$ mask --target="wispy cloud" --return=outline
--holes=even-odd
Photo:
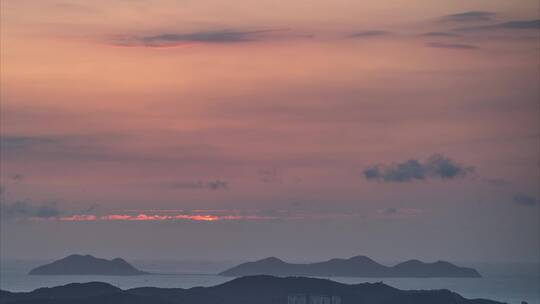
[[[11,198],[4,185],[0,185],[0,220],[8,222],[23,222],[37,220],[57,220],[63,217],[72,215],[74,212],[60,206],[55,202],[36,203],[18,199]],[[82,213],[94,213],[97,211],[98,205],[94,203],[93,205],[83,208]]]
[[[174,189],[198,190],[220,190],[228,188],[228,182],[220,180],[213,180],[211,181],[186,181],[174,182],[166,184],[167,187]]]
[[[468,44],[458,43],[437,42],[432,42],[427,44],[429,47],[436,48],[454,49],[463,50],[473,50],[478,48],[477,46]]]
[[[512,184],[511,182],[505,179],[499,178],[487,178],[483,181],[490,185],[496,187],[500,187],[507,186]]]
[[[458,13],[447,15],[443,17],[442,18],[443,21],[464,22],[470,22],[489,21],[493,20],[496,15],[496,13],[487,11],[468,11],[466,12]]]
[[[40,161],[56,161],[65,162],[74,161],[95,162],[140,163],[180,162],[187,163],[223,163],[235,161],[229,158],[223,157],[215,153],[215,147],[206,145],[193,144],[179,144],[174,147],[183,152],[180,154],[168,155],[156,150],[122,149],[123,144],[137,137],[137,135],[97,133],[95,134],[72,134],[64,136],[37,136],[15,135],[1,135],[0,140],[0,150],[4,161],[16,160],[21,161],[35,160]]]
[[[422,181],[431,178],[438,178],[443,180],[447,180],[464,177],[470,174],[474,171],[473,167],[464,166],[445,156],[440,154],[435,154],[423,162],[416,159],[412,159],[402,162],[398,162],[386,165],[376,165],[365,168],[363,172],[365,179],[370,180],[388,182],[408,182],[418,180]]]
[[[17,183],[23,182],[25,178],[24,175],[17,173],[15,174],[13,174],[9,176],[10,180],[11,180]]]
[[[282,34],[289,32],[288,30],[278,29],[250,30],[221,29],[217,30],[200,31],[183,33],[176,33],[172,32],[153,35],[137,35],[117,36],[112,39],[111,43],[118,46],[135,47],[146,47],[157,48],[172,47],[195,43],[204,44],[229,44],[251,42],[277,38],[287,36]],[[294,37],[310,37],[305,35],[298,35]]]
[[[58,141],[52,138],[45,137],[29,136],[6,135],[2,135],[0,138],[0,149],[5,152],[18,152],[24,150],[39,148],[49,147],[58,144]]]
[[[26,202],[20,201],[10,203],[8,202],[0,202],[0,216],[2,220],[15,220],[38,219],[44,219],[55,218],[61,215],[62,211],[54,204],[31,204]]]
[[[361,31],[355,32],[349,35],[348,37],[351,38],[366,38],[375,37],[386,36],[392,34],[391,32],[382,30],[369,30],[365,31]]]
[[[283,177],[285,173],[285,170],[281,168],[276,167],[272,167],[270,168],[266,168],[258,170],[257,174],[260,181],[266,183],[282,183],[283,181]]]
[[[517,193],[519,194],[515,194],[513,198],[513,202],[519,205],[526,206],[534,206],[536,205],[538,201],[537,198],[527,194],[521,193]]]
[[[386,208],[378,210],[377,211],[374,217],[374,218],[387,219],[400,219],[411,218],[419,216],[425,213],[427,211],[423,209],[411,208],[402,208],[388,207],[390,208]]]
[[[533,20],[518,20],[501,23],[489,25],[481,26],[463,27],[454,30],[456,31],[475,31],[498,30],[531,30],[540,29],[540,19],[535,19]]]
[[[438,31],[434,32],[427,32],[420,35],[420,36],[429,37],[459,37],[460,35],[456,33],[448,32],[443,32]]]

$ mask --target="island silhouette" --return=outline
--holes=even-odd
[[[503,304],[499,302],[481,299],[468,299],[448,290],[400,290],[381,283],[344,284],[325,279],[298,277],[281,278],[270,276],[250,276],[232,280],[220,285],[209,287],[197,287],[188,289],[145,287],[123,290],[109,284],[100,282],[82,283],[74,283],[57,287],[37,289],[31,292],[16,292],[0,291],[0,304],[21,304],[26,303],[55,304],[105,304],[109,303],[152,304],[253,304],[321,303],[342,304],[353,303],[378,304]]]
[[[31,270],[28,274],[33,275],[104,275],[125,276],[149,274],[149,273],[137,269],[121,258],[117,258],[110,260],[95,257],[91,255],[84,255],[74,254],[45,265],[40,266]]]
[[[224,271],[219,275],[237,277],[255,275],[292,276],[340,277],[419,277],[423,278],[432,277],[465,277],[470,278],[481,277],[478,271],[472,268],[460,267],[445,261],[439,261],[432,263],[425,263],[418,260],[410,260],[390,267],[378,263],[366,256],[357,256],[347,259],[339,259],[337,258],[322,262],[303,264],[296,264],[288,263],[274,257],[267,258],[253,262],[244,263]]]

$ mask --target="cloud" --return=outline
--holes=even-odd
[[[194,43],[219,44],[224,44],[250,42],[276,37],[270,33],[283,32],[283,30],[270,29],[264,30],[243,30],[222,29],[220,30],[200,31],[188,33],[167,33],[145,36],[118,36],[113,39],[113,44],[118,46],[137,47],[151,47],[155,48],[166,47],[171,47]]]
[[[14,174],[10,176],[11,179],[16,182],[22,182],[24,180],[24,176],[21,174]]]
[[[466,175],[471,173],[474,169],[471,167],[464,167],[451,159],[444,156],[440,154],[435,154],[430,157],[427,162],[424,166],[431,175],[445,179],[449,179],[457,177],[462,177]]]
[[[284,178],[285,170],[277,167],[273,167],[271,168],[267,168],[258,170],[257,174],[260,181],[264,183],[282,183],[284,182]]]
[[[459,37],[460,35],[456,33],[448,32],[428,32],[421,34],[421,36],[428,37]]]
[[[14,199],[10,198],[5,186],[0,185],[0,220],[5,221],[11,221],[22,222],[28,220],[57,220],[64,216],[70,216],[73,212],[57,206],[56,202],[42,203],[34,203],[22,200]],[[97,212],[98,204],[94,204],[82,209],[83,213]]]
[[[44,137],[22,136],[18,136],[2,135],[0,138],[0,150],[7,152],[12,151],[18,151],[30,149],[38,147],[51,146],[57,144],[57,142],[55,139]]]
[[[87,162],[130,163],[136,164],[172,162],[181,163],[222,163],[240,161],[229,157],[224,157],[215,152],[217,148],[207,145],[193,144],[178,144],[174,146],[180,153],[173,155],[164,154],[160,151],[132,150],[127,151],[122,148],[124,142],[128,142],[137,136],[133,135],[106,133],[98,133],[94,134],[75,134],[60,136],[43,136],[5,135],[0,137],[0,151],[3,161],[21,161],[26,162],[30,161]]]
[[[98,204],[93,204],[91,205],[86,208],[80,211],[83,213],[93,213],[97,212],[100,208],[100,205]]]
[[[14,220],[37,219],[46,219],[58,217],[62,214],[61,210],[53,204],[42,204],[36,205],[20,201],[17,201],[12,203],[8,203],[0,202],[0,216],[2,220]]]
[[[468,44],[456,43],[435,42],[434,42],[432,42],[427,44],[429,47],[436,48],[457,49],[466,50],[471,50],[476,49],[479,47],[472,45]]]
[[[16,200],[8,199],[8,194],[4,186],[0,186],[0,220],[7,221],[22,221],[30,219],[49,219],[58,217],[64,213],[61,209],[57,207],[55,203],[49,203],[35,204],[20,200]]]
[[[534,197],[523,193],[519,193],[515,195],[514,194],[513,201],[515,203],[524,206],[534,206],[536,205],[538,201],[537,198]]]
[[[402,162],[393,163],[388,165],[376,165],[368,167],[363,171],[364,177],[368,180],[388,182],[408,182],[418,180],[425,180],[431,178],[437,178],[445,180],[464,177],[470,174],[474,171],[474,167],[466,167],[443,155],[439,154],[434,154],[423,162],[413,159]]]
[[[115,135],[106,135],[102,136],[98,135],[62,136],[53,137],[41,136],[30,136],[8,135],[0,137],[0,150],[4,159],[22,159],[27,160],[31,159],[64,160],[82,160],[86,161],[91,160],[109,161],[114,160],[124,161],[129,159],[133,155],[116,154],[106,148],[105,144],[109,144],[114,140],[119,138]],[[137,160],[143,160],[141,156]]]
[[[364,170],[364,176],[369,180],[382,180],[392,182],[402,182],[414,180],[421,180],[425,179],[425,171],[423,167],[418,160],[412,159],[402,163],[396,163],[386,168],[379,165],[368,168]]]
[[[361,31],[353,33],[348,36],[350,38],[365,38],[374,37],[385,36],[391,34],[391,32],[380,30],[369,30],[367,31]]]
[[[388,214],[389,215],[398,213],[398,209],[396,208],[387,208],[380,211],[380,212],[384,214]]]
[[[466,27],[455,29],[455,31],[474,31],[497,30],[531,30],[540,29],[540,19],[535,19],[533,20],[518,20],[501,23],[491,25],[481,26]]]
[[[167,185],[170,188],[175,189],[198,190],[220,190],[228,188],[228,182],[220,180],[216,180],[214,181],[188,181],[174,182]]]
[[[414,208],[398,208],[390,207],[388,208],[380,209],[372,216],[377,219],[401,219],[412,218],[420,216],[426,213],[427,210]]]
[[[339,212],[335,213],[323,212],[304,212],[288,210],[220,210],[195,210],[188,212],[181,210],[155,210],[126,210],[121,213],[112,213],[99,215],[89,214],[75,214],[52,218],[51,220],[72,222],[121,221],[135,221],[139,222],[150,221],[189,221],[202,222],[231,221],[310,221],[308,220],[353,219],[363,216],[355,212]],[[403,214],[409,215],[409,211],[404,211]]]
[[[484,182],[495,187],[501,187],[511,185],[511,182],[505,179],[497,178],[487,178],[483,180],[485,181]]]
[[[470,22],[489,21],[493,19],[496,15],[496,13],[485,11],[468,11],[466,12],[447,15],[442,18],[443,21],[464,22]]]
[[[498,27],[508,29],[540,29],[540,19],[535,19],[537,20],[530,20],[512,21],[503,23],[498,25]]]

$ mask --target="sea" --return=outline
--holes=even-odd
[[[218,276],[217,273],[237,264],[237,262],[178,260],[129,260],[137,268],[156,274],[135,276],[49,276],[45,275],[35,276],[28,275],[29,271],[35,267],[51,262],[42,260],[14,260],[0,260],[0,289],[10,291],[30,291],[38,288],[57,286],[75,282],[88,282],[97,281],[106,282],[123,289],[147,286],[169,288],[189,288],[199,286],[211,286],[223,283],[234,278]],[[349,284],[368,282],[381,282],[400,289],[410,290],[448,289],[458,293],[466,298],[484,298],[514,304],[520,304],[524,301],[530,304],[540,304],[540,264],[530,263],[514,263],[510,264],[494,263],[474,263],[464,264],[460,266],[474,267],[482,274],[482,278],[354,278],[332,277],[326,279]]]

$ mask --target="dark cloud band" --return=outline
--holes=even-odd
[[[176,182],[166,185],[170,188],[175,189],[198,190],[222,190],[228,188],[228,182],[220,180],[213,181],[188,181]]]
[[[270,33],[284,32],[281,30],[272,29],[262,30],[241,30],[223,29],[221,30],[200,31],[188,33],[166,33],[154,35],[140,36],[119,36],[114,38],[112,43],[119,46],[138,47],[173,47],[188,43],[223,44],[250,42],[269,39],[276,36]]]
[[[61,215],[62,211],[53,204],[44,204],[36,205],[20,201],[10,203],[0,202],[0,214],[2,220],[22,220],[32,218],[46,219],[51,218],[57,217]]]
[[[387,182],[408,182],[418,180],[422,181],[432,178],[438,178],[443,180],[447,180],[464,177],[470,174],[474,171],[474,167],[466,167],[443,155],[439,154],[434,154],[424,162],[415,159],[411,159],[403,162],[398,162],[386,165],[375,165],[364,169],[363,173],[364,177],[368,180]]]
[[[442,18],[443,21],[464,22],[470,22],[489,21],[493,19],[496,15],[495,13],[487,11],[470,11],[466,12],[447,15]]]
[[[534,206],[536,205],[538,201],[537,198],[534,197],[527,194],[521,193],[517,193],[519,194],[514,195],[513,200],[515,204],[526,206]]]
[[[368,38],[373,37],[386,36],[391,34],[391,32],[380,30],[369,30],[367,31],[361,31],[353,33],[348,36],[350,38]]]
[[[518,20],[495,24],[491,25],[466,27],[456,29],[455,31],[460,31],[464,32],[471,31],[477,31],[500,30],[535,30],[540,29],[540,19],[535,19],[533,20]]]
[[[473,50],[478,48],[478,47],[473,45],[460,43],[456,43],[436,42],[431,42],[433,43],[428,43],[428,46],[434,48],[456,49],[461,50]]]

